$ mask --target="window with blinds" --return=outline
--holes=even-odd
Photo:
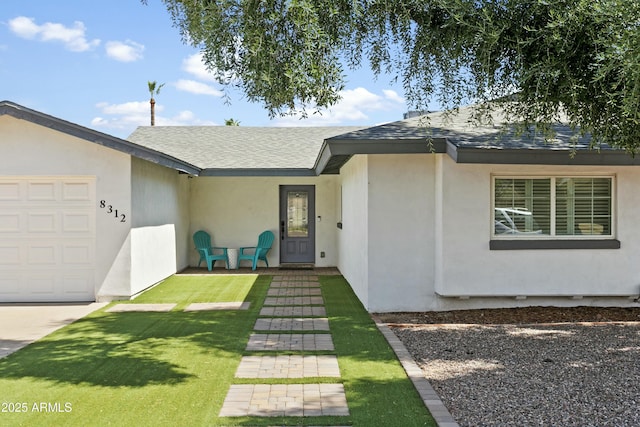
[[[494,197],[493,204],[494,216],[493,237],[530,237],[534,238],[557,237],[576,237],[587,236],[591,238],[598,236],[612,237],[613,233],[613,177],[540,177],[528,178],[494,177]]]

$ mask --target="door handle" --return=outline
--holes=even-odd
[[[285,221],[281,221],[281,240],[284,240],[285,232]]]

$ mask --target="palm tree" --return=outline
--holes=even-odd
[[[240,124],[240,122],[232,118],[228,119],[225,119],[225,126],[239,126]]]
[[[150,95],[151,118],[151,126],[155,126],[155,103],[154,94],[157,95],[160,93],[160,89],[164,86],[164,83],[159,85],[157,85],[156,81],[148,81],[148,88]]]

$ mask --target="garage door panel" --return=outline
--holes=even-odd
[[[18,181],[5,181],[0,183],[0,201],[20,201],[22,192],[21,187],[21,183]]]
[[[93,195],[92,187],[89,183],[77,182],[62,182],[62,201],[81,201],[92,202],[94,198]]]
[[[27,217],[27,233],[56,233],[59,228],[57,218],[57,214],[54,210],[53,212],[45,212],[29,213]]]
[[[32,274],[28,276],[28,283],[30,292],[34,294],[47,294],[53,296],[55,293],[55,278],[47,274]]]
[[[73,266],[78,265],[88,266],[94,264],[93,245],[89,243],[91,242],[83,243],[78,242],[74,244],[64,244],[62,250],[62,261],[63,265]]]
[[[9,295],[14,296],[20,293],[21,277],[16,274],[3,274],[0,278],[0,300],[4,300],[3,295]]]
[[[49,266],[57,264],[57,245],[53,244],[44,245],[42,244],[28,244],[26,249],[27,251],[27,265],[35,267],[45,265]]]
[[[0,302],[95,301],[95,232],[96,224],[95,179],[91,177],[0,177]]]
[[[0,233],[17,233],[21,231],[21,226],[22,222],[21,219],[22,215],[18,212],[2,212],[0,215]]]
[[[72,232],[76,233],[78,232],[85,233],[91,233],[94,228],[94,217],[90,214],[79,212],[62,212],[62,233],[68,233]]]
[[[27,190],[27,201],[53,201],[57,200],[56,188],[57,186],[55,182],[45,181],[32,181],[28,183]]]
[[[55,273],[47,272],[33,272],[27,275],[19,276],[15,274],[0,278],[0,301],[7,302],[64,302],[86,301],[93,298],[94,288],[93,269],[79,270],[68,273],[61,271]]]
[[[93,288],[94,283],[93,278],[93,270],[86,270],[84,271],[76,271],[74,275],[66,275],[62,278],[63,284],[64,293],[70,297],[70,298],[74,298],[73,295],[81,296],[86,293],[87,288]]]
[[[0,271],[2,271],[1,266],[17,266],[21,264],[21,258],[22,260],[21,251],[21,245],[11,245],[3,244],[0,248]]]

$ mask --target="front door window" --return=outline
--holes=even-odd
[[[308,192],[304,191],[289,191],[287,194],[287,237],[308,237],[309,233],[308,202],[309,202]]]

